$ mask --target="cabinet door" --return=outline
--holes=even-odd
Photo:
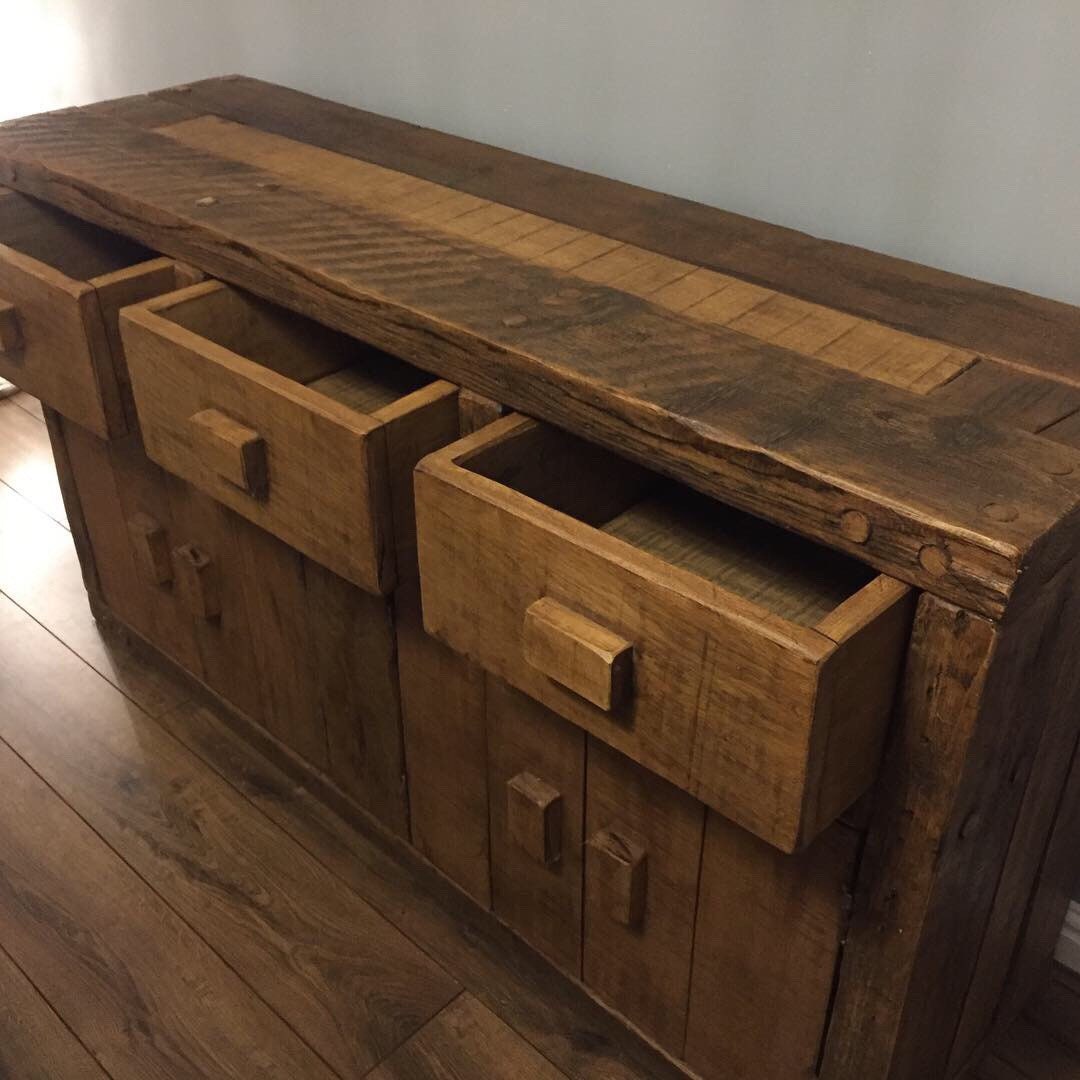
[[[396,590],[394,603],[401,685],[401,703],[406,753],[412,842],[422,854],[485,908],[491,905],[486,728],[484,710],[484,675],[482,670],[423,631],[418,585],[412,582]]]
[[[795,855],[784,854],[711,811],[707,819],[696,930],[685,1060],[706,1080],[734,1077],[777,1080],[813,1075],[818,1061],[843,936],[859,840],[859,834],[843,825],[834,825],[805,850]]]
[[[487,704],[493,907],[497,915],[564,972],[578,978],[581,968],[582,866],[585,766],[585,736],[581,730],[496,678],[487,678]]]
[[[594,738],[589,738],[586,792],[584,946],[584,982],[601,998],[672,1053],[681,1057],[685,1038],[696,908],[705,813],[703,804]]]
[[[171,550],[181,542],[174,523],[168,495],[169,478],[144,456],[136,435],[108,443],[66,419],[63,430],[102,589],[103,598],[115,615],[189,672],[201,678],[202,672],[192,621],[178,599],[171,562]]]

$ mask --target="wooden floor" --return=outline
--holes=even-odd
[[[997,1040],[976,1074],[979,1080],[1078,1080],[1080,1076],[1080,976],[1062,967],[1058,967],[1050,984],[1030,1005],[1023,1016]]]
[[[90,614],[53,469],[45,427],[35,402],[21,395],[0,402],[0,1080],[49,1080],[158,1077],[314,1080],[365,1077],[381,1080],[511,1078],[609,1080],[682,1076],[668,1061],[628,1036],[600,1007],[561,978],[392,839],[361,823],[343,821],[238,737],[178,681],[125,644],[102,636]],[[1063,970],[1035,1004],[996,1044],[977,1074],[981,1080],[1059,1080],[1080,1077],[1080,979]]]
[[[583,992],[562,979],[431,870],[369,824],[343,821],[241,740],[179,682],[128,645],[102,637],[90,614],[53,469],[45,425],[35,402],[22,395],[0,401],[0,1078],[13,1080],[159,1077],[312,1080],[327,1078],[614,1078],[682,1076],[666,1059],[632,1038]]]

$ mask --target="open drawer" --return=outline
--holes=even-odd
[[[868,788],[875,774],[909,629],[912,596],[908,587],[847,558],[698,494],[554,428],[512,415],[428,457],[417,466],[416,499],[424,620],[428,631],[526,693],[783,850],[793,851],[808,843]]]
[[[126,375],[116,330],[117,308],[177,287],[176,268],[170,259],[159,258],[136,244],[13,191],[0,188],[0,375],[97,435],[108,438],[124,434],[131,420],[125,405]]]
[[[147,456],[369,593],[385,593],[416,564],[411,472],[419,456],[454,439],[458,430],[456,388],[370,346],[213,280],[123,310],[121,329]]]

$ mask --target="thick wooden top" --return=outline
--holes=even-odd
[[[1000,617],[1018,586],[1048,581],[1073,553],[1080,519],[1080,309],[764,224],[240,77],[0,124],[0,180],[407,358],[422,367],[595,440],[726,501],[853,554],[880,569],[981,612]]]

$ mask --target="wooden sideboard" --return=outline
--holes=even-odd
[[[83,571],[96,612],[168,656],[332,801],[370,813],[563,971],[702,1077],[912,1078],[961,1076],[994,1029],[1017,1014],[1046,973],[1074,869],[1063,831],[1080,806],[1077,558],[1080,542],[1080,310],[828,242],[245,79],[228,78],[0,124],[0,373],[43,400]]]

